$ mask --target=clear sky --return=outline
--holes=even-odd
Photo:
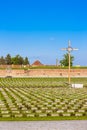
[[[40,60],[43,64],[55,64],[56,62],[56,58],[58,58],[58,60],[61,60],[66,52],[62,51],[61,52],[61,48],[66,48],[68,45],[68,40],[71,40],[71,46],[80,49],[77,51],[72,52],[72,54],[75,58],[74,64],[76,65],[79,64],[84,66],[85,64],[87,67],[87,14],[87,0],[1,0],[0,3],[0,56],[6,56],[9,52],[12,56],[16,56],[14,55],[19,54],[24,57],[27,55],[31,63],[36,60]]]

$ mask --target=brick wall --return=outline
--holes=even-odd
[[[36,70],[32,69],[34,70],[28,70],[27,75],[30,76],[48,76],[61,77],[68,77],[68,69],[34,69]],[[71,72],[70,73],[72,77],[86,77],[87,75],[87,69],[71,69]]]
[[[24,70],[0,70],[0,76],[24,76],[25,73]]]
[[[43,76],[50,77],[50,76],[57,77],[68,77],[68,69],[36,69],[22,70],[18,69],[20,70],[16,69],[12,70],[7,70],[3,69],[5,70],[0,70],[0,76],[36,76],[34,77],[38,76],[42,76],[45,77]],[[71,69],[71,76],[74,77],[87,77],[87,69]]]

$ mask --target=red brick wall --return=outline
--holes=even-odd
[[[24,76],[24,70],[0,70],[0,76]]]
[[[20,70],[16,69],[12,70],[2,70],[1,68],[0,72],[0,76],[9,76],[7,75],[14,76],[44,76],[51,77],[49,76],[60,77],[64,77],[62,76],[67,77],[68,77],[68,69],[36,69],[22,70],[18,69]],[[81,77],[79,76],[83,77],[87,77],[87,69],[71,69],[71,76],[76,77]]]
[[[62,77],[63,76],[68,77],[68,69],[36,69],[34,70],[29,70],[27,73],[28,76],[54,76],[57,77],[55,76],[59,77],[61,76]],[[81,77],[79,76],[84,77],[85,76],[86,78],[87,74],[87,69],[72,69],[70,73],[72,75],[70,76],[76,77],[74,76],[79,77]]]

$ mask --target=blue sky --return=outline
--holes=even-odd
[[[4,1],[0,1],[0,56],[7,56],[5,55],[9,53],[13,56],[17,54],[19,54],[23,56],[23,57],[28,56],[30,63],[38,59],[39,60],[44,64],[55,64],[56,62],[56,58],[58,58],[58,60],[61,60],[66,52],[62,51],[61,52],[61,48],[69,46],[68,45],[68,40],[71,40],[71,46],[80,49],[77,51],[72,52],[72,55],[75,57],[74,64],[86,65],[87,67],[87,58],[86,60],[87,51],[86,47],[87,47],[87,8],[87,4],[86,0],[2,0]]]

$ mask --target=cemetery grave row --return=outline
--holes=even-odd
[[[23,118],[36,117],[49,117],[47,116],[54,117],[58,117],[64,116],[62,117],[77,116],[87,116],[87,88],[77,89],[65,87],[54,87],[46,88],[48,87],[43,88],[33,87],[28,87],[26,82],[26,88],[25,86],[19,87],[20,86],[12,87],[12,86],[14,83],[11,84],[12,83],[8,82],[9,86],[1,86],[0,89],[0,117],[2,118],[6,117],[17,118],[25,117]],[[18,84],[22,85],[20,80]],[[15,83],[16,84],[16,81]]]
[[[0,87],[10,87],[8,86],[13,87],[61,87],[59,86],[65,87],[67,82],[68,82],[68,78],[42,78],[38,77],[40,78],[0,78]],[[71,83],[77,83],[84,84],[84,86],[87,86],[87,78],[71,78]]]

